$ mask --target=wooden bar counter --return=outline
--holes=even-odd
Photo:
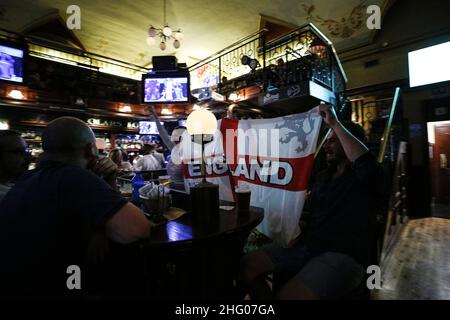
[[[190,214],[186,214],[180,218],[158,226],[152,229],[151,237],[141,244],[145,261],[146,296],[158,299],[175,299],[180,298],[199,299],[232,298],[233,284],[236,278],[242,251],[250,231],[262,221],[264,216],[263,209],[251,207],[249,211],[244,213],[233,210],[220,210],[217,222],[206,226],[200,221],[192,221]]]

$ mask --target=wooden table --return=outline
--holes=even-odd
[[[231,298],[233,285],[236,278],[244,245],[251,230],[257,226],[263,219],[263,209],[251,207],[248,213],[240,213],[235,210],[227,211],[221,209],[216,223],[209,225],[194,222],[189,214],[154,228],[149,239],[141,244],[144,253],[147,287],[146,295],[150,297],[167,299],[182,298],[206,299],[213,298]]]

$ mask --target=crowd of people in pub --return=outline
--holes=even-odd
[[[49,123],[43,134],[43,153],[35,169],[28,171],[29,156],[26,143],[17,132],[10,130],[0,131],[0,250],[2,257],[0,268],[0,297],[5,298],[79,298],[81,293],[67,290],[67,267],[71,265],[87,266],[95,251],[91,249],[97,234],[101,234],[118,243],[128,243],[147,238],[152,231],[152,225],[139,207],[124,199],[117,189],[116,177],[119,170],[155,170],[164,166],[164,158],[150,146],[146,147],[146,155],[137,161],[133,169],[122,150],[112,150],[110,157],[99,156],[94,133],[86,123],[74,117],[61,117]],[[364,130],[357,124],[339,120],[331,105],[320,105],[320,112],[325,123],[332,131],[323,147],[328,167],[312,177],[306,211],[301,217],[302,234],[287,248],[270,245],[242,256],[235,298],[268,299],[332,299],[344,297],[358,287],[364,280],[366,267],[373,262],[375,211],[379,202],[378,182],[382,176],[380,166],[364,144]],[[159,128],[162,141],[175,158],[180,154],[180,140],[186,128],[180,126],[169,136],[164,128]],[[172,181],[183,181],[183,171],[179,162],[170,160],[166,168]],[[276,292],[268,286],[264,276],[268,274],[280,275],[284,280]],[[89,297],[89,293],[82,292],[81,297]]]

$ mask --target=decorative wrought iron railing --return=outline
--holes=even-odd
[[[332,43],[312,24],[307,24],[283,36],[266,43],[267,30],[262,30],[240,40],[224,49],[189,67],[191,74],[192,89],[211,87],[217,86],[220,93],[229,93],[246,86],[259,85],[265,90],[274,86],[279,87],[297,83],[303,80],[312,80],[337,93],[344,92],[347,79]],[[243,64],[241,59],[245,56],[258,62],[253,68]]]
[[[234,43],[206,58],[189,67],[189,69],[191,76],[191,89],[214,86],[221,82],[223,82],[221,77],[226,77],[228,79],[236,78],[250,71],[246,65],[242,65],[241,60],[244,55],[245,55],[252,59],[259,59],[258,50],[258,46],[264,38],[265,28],[248,36]]]
[[[401,141],[398,146],[397,156],[392,169],[391,190],[387,204],[387,208],[385,208],[385,213],[380,222],[382,228],[379,243],[380,264],[383,265],[389,256],[398,239],[403,227],[409,221],[408,212],[409,203],[408,205],[408,182],[409,152],[407,142]]]

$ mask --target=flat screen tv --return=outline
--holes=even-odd
[[[24,75],[25,67],[25,63],[28,51],[26,45],[21,44],[3,40],[0,40],[0,80],[9,82],[14,83],[24,83],[25,79],[25,73]]]
[[[450,80],[450,41],[444,43],[409,52],[408,55],[409,75],[410,87],[416,87]]]
[[[186,127],[186,121],[188,120],[178,120],[178,126],[182,126]]]
[[[158,135],[159,133],[156,123],[156,121],[139,121],[139,134],[151,134]],[[165,124],[163,122],[159,122],[163,125]]]
[[[167,104],[182,103],[188,103],[190,94],[190,79],[188,71],[179,71],[175,72],[154,72],[142,75],[142,95],[143,103]]]

